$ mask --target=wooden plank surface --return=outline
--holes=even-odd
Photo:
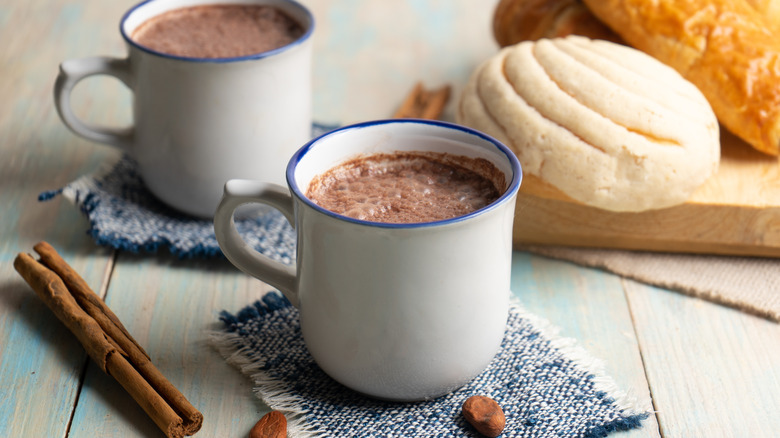
[[[149,257],[120,254],[108,293],[107,303],[148,353],[156,366],[205,416],[200,436],[244,437],[267,408],[253,395],[251,382],[227,362],[208,341],[209,334],[219,329],[218,312],[223,309],[238,310],[260,298],[269,288],[263,283],[239,273],[226,260],[210,261],[177,260],[170,256]],[[90,363],[69,436],[90,438],[94,436],[146,437],[159,435],[155,425],[138,406],[128,402],[128,397],[117,383]]]
[[[576,266],[572,264],[536,256],[523,252],[515,252],[513,256],[511,288],[513,293],[527,311],[544,319],[559,330],[558,336],[574,339],[594,360],[603,361],[605,373],[613,379],[616,386],[636,401],[637,405],[652,410],[651,396],[643,368],[642,359],[621,280],[619,277]],[[660,436],[655,417],[651,416],[643,422],[643,428],[620,433],[613,436],[635,438]]]
[[[243,436],[266,408],[253,396],[249,380],[220,357],[207,341],[208,332],[216,328],[219,310],[237,311],[261,295],[267,287],[222,261],[177,260],[168,255],[118,255],[97,246],[84,234],[89,224],[73,206],[59,198],[43,204],[35,199],[41,191],[56,188],[99,167],[117,153],[74,137],[57,119],[50,92],[58,63],[65,58],[99,55],[122,56],[125,52],[116,30],[119,17],[134,1],[9,0],[0,6],[0,79],[0,218],[0,437],[75,436],[138,437],[161,436],[149,419],[112,379],[90,364],[75,340],[37,299],[11,266],[14,255],[48,239],[96,290],[105,290],[106,300],[168,378],[207,416],[199,436]],[[651,397],[659,416],[648,419],[643,428],[613,436],[649,437],[728,436],[774,437],[778,428],[779,325],[668,291],[647,287],[601,272],[516,251],[514,258],[512,288],[527,309],[561,328],[561,335],[573,338],[593,356],[604,360],[607,373],[639,399]],[[474,67],[497,49],[488,30],[494,1],[475,0],[383,2],[379,0],[308,0],[319,25],[315,35],[314,113],[319,122],[346,123],[390,116],[416,80],[431,87],[450,82],[456,97]],[[75,111],[91,121],[110,124],[128,122],[129,93],[114,81],[97,79],[78,85],[74,99]],[[452,121],[452,104],[444,116]]]
[[[99,166],[110,154],[107,150],[97,150],[70,136],[59,121],[52,105],[51,88],[59,59],[72,49],[59,38],[69,39],[75,36],[74,29],[63,26],[72,12],[69,8],[51,8],[51,1],[3,3],[0,7],[0,40],[4,42],[0,55],[0,178],[0,320],[0,437],[65,436],[79,389],[87,357],[76,340],[41,302],[13,268],[13,260],[19,252],[31,252],[34,244],[44,239],[57,246],[65,259],[99,290],[111,261],[111,252],[95,246],[85,235],[86,223],[79,212],[59,199],[43,205],[36,200],[39,192],[60,187],[74,178]],[[99,40],[84,40],[83,50],[105,50]],[[111,108],[102,108],[101,114],[94,114],[96,120],[105,120],[116,116]]]
[[[663,437],[777,437],[780,426],[780,325],[701,300],[625,280],[625,287],[635,326]]]

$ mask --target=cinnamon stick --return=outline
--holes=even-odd
[[[170,405],[182,418],[185,431],[193,433],[199,429],[202,423],[202,414],[188,402],[185,396],[170,382],[163,375],[152,363],[148,355],[126,330],[119,319],[87,284],[80,275],[67,264],[59,255],[53,247],[46,242],[40,242],[34,246],[34,250],[40,255],[40,261],[60,276],[77,302],[88,314],[94,318],[110,338],[114,340],[121,349],[123,353],[148,382]]]
[[[168,437],[181,437],[194,434],[201,428],[203,417],[151,362],[148,355],[132,337],[116,316],[89,287],[80,275],[67,264],[48,243],[42,242],[33,247],[42,256],[39,262],[28,254],[20,253],[14,261],[14,266],[41,299],[79,340],[91,358],[99,365],[102,370],[116,379]]]
[[[117,342],[120,347],[127,352],[138,353],[149,359],[148,355],[129,333],[118,318],[98,295],[92,291],[83,278],[65,262],[51,245],[46,242],[40,242],[33,247],[40,257],[40,262],[56,273],[63,281],[81,308],[88,314],[93,317],[104,331]]]
[[[416,118],[434,120],[439,118],[450,96],[451,90],[451,85],[446,85],[434,90],[426,90],[423,86],[421,82],[417,82],[398,110],[394,115],[393,118]]]

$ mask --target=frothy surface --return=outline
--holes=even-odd
[[[228,5],[209,5],[189,7],[168,11],[150,19],[142,24],[132,33],[131,38],[139,44],[156,51],[179,56],[199,58],[226,58],[252,55],[272,50],[293,42],[304,33],[302,26],[275,7],[260,5]]]
[[[486,206],[498,198],[500,194],[491,180],[481,174],[456,164],[441,153],[438,160],[434,154],[419,155],[411,153],[395,154],[377,154],[352,160],[334,168],[315,178],[308,187],[306,196],[318,205],[333,212],[361,220],[389,223],[415,223],[437,221],[464,215]],[[494,175],[499,171],[488,161],[457,157],[459,161],[470,160],[476,164],[475,168],[489,168]]]

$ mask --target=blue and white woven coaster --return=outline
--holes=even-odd
[[[106,167],[93,175],[84,176],[60,189],[44,192],[39,195],[39,200],[46,201],[60,194],[75,204],[89,219],[88,233],[100,245],[131,252],[155,252],[164,248],[181,258],[208,258],[222,255],[214,234],[212,221],[182,214],[161,203],[146,188],[138,172],[136,163],[129,156],[124,156],[116,163]],[[249,244],[263,254],[283,263],[291,264],[295,257],[295,233],[283,215],[275,210],[269,209],[264,214],[247,218],[236,218],[237,229]],[[337,127],[314,123],[311,137],[316,137]]]
[[[145,186],[138,173],[136,162],[124,155],[116,164],[93,175],[84,176],[56,191],[41,193],[39,200],[48,200],[59,194],[74,203],[89,219],[88,233],[101,245],[135,253],[146,252],[152,253],[164,247],[180,258],[213,257],[222,255],[215,236],[212,221],[182,214],[165,205],[151,194]],[[260,215],[235,221],[237,228],[247,242],[260,252],[278,261],[289,264],[295,259],[295,233],[283,215],[274,209]]]
[[[393,403],[369,399],[342,386],[322,372],[307,351],[301,335],[297,310],[277,292],[270,292],[259,301],[235,314],[223,312],[220,318],[224,325],[224,331],[214,334],[211,341],[228,360],[253,380],[255,393],[270,407],[282,411],[288,418],[289,437],[406,437],[425,436],[448,437],[476,437],[480,436],[461,416],[461,405],[471,395],[485,395],[494,399],[503,407],[507,422],[502,437],[604,437],[610,432],[640,427],[640,421],[649,415],[649,409],[638,408],[603,372],[600,362],[591,358],[571,340],[559,338],[547,323],[513,305],[510,311],[505,338],[499,352],[487,369],[470,383],[451,394],[429,402]]]

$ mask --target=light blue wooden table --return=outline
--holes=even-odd
[[[236,311],[260,297],[267,286],[244,275],[224,261],[182,261],[168,255],[131,255],[96,246],[87,234],[87,220],[63,198],[39,204],[37,193],[60,187],[117,156],[113,150],[78,139],[61,124],[52,105],[52,86],[59,62],[67,58],[101,55],[123,56],[125,51],[118,33],[118,19],[134,0],[3,0],[0,13],[0,437],[161,437],[156,427],[116,383],[89,361],[79,344],[16,273],[11,263],[18,252],[31,252],[35,242],[47,239],[107,302],[151,356],[154,363],[206,416],[200,436],[243,437],[266,408],[252,395],[250,381],[226,363],[207,342],[207,332],[216,329],[219,310]],[[649,437],[780,437],[780,325],[747,314],[594,270],[518,252],[514,253],[513,289],[528,310],[546,319],[606,364],[606,372],[637,398],[651,400],[655,413],[640,429],[614,436]],[[475,65],[497,50],[489,32],[494,0],[381,1],[377,0],[307,0],[319,23],[315,36],[314,113],[318,121],[344,123],[391,116],[415,81],[421,80],[431,87],[450,82],[456,97]],[[116,81],[104,77],[78,85],[73,101],[78,114],[96,123],[121,124],[129,122],[129,93]],[[443,117],[452,120],[451,105]]]

